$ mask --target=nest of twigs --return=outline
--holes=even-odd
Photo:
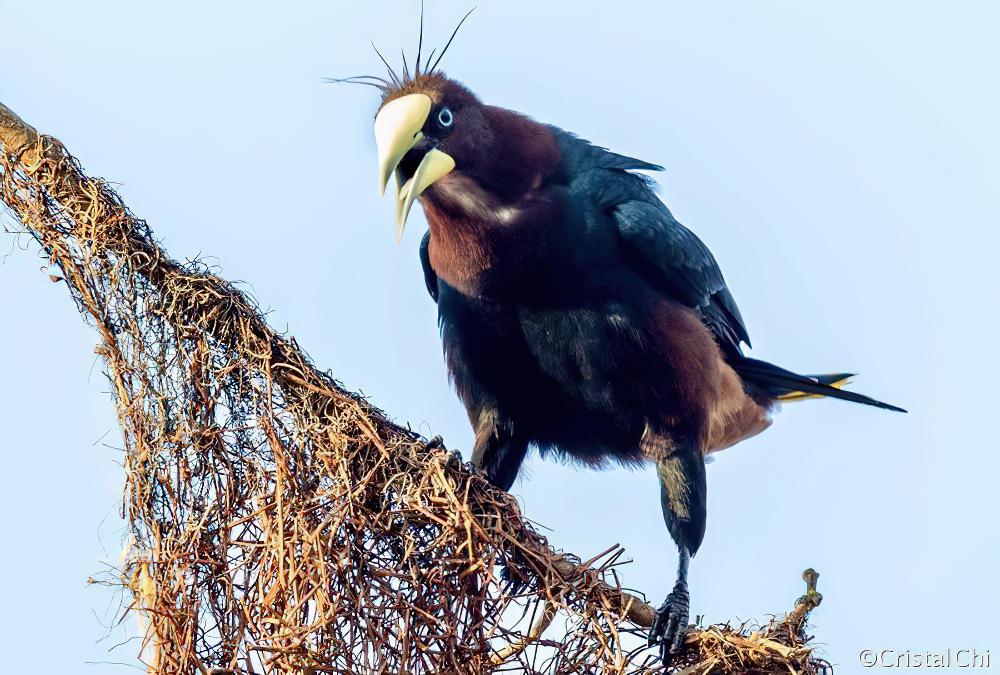
[[[614,571],[622,552],[616,546],[585,563],[554,551],[523,518],[514,499],[466,469],[451,454],[404,428],[315,368],[295,343],[269,329],[255,304],[233,286],[196,263],[176,263],[159,248],[145,222],[134,216],[105,182],[88,178],[58,140],[39,135],[0,103],[0,194],[10,213],[38,241],[84,316],[98,331],[125,442],[126,487],[122,507],[132,529],[116,582],[129,590],[145,631],[140,657],[151,673],[415,673],[478,672],[639,673],[662,669],[655,652],[643,644],[654,610],[641,599],[620,589]],[[803,631],[806,609],[759,630],[718,626],[692,633],[678,669],[691,673],[816,672]]]

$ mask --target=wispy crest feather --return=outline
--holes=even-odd
[[[328,83],[358,84],[373,87],[382,91],[384,101],[401,89],[408,88],[420,80],[432,77],[462,26],[476,8],[475,6],[465,14],[455,27],[443,49],[439,53],[436,60],[432,60],[437,52],[435,47],[422,63],[424,34],[424,4],[422,0],[421,6],[417,52],[412,74],[407,61],[405,50],[402,50],[402,73],[397,73],[374,44],[371,45],[386,68],[389,79],[372,75],[359,75],[342,78],[323,78]]]

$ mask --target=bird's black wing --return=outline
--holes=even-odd
[[[439,293],[438,278],[430,263],[429,252],[430,232],[428,230],[423,237],[420,244],[419,251],[420,258],[423,269],[425,284],[429,294],[435,302],[437,302]]]
[[[698,310],[725,352],[740,354],[740,341],[750,345],[749,336],[739,310],[716,261],[706,245],[693,233],[677,221],[662,202],[640,199],[619,202],[611,211],[626,249],[636,264],[662,289],[681,302]]]
[[[740,342],[750,344],[749,336],[736,303],[711,252],[697,236],[677,221],[666,206],[655,194],[647,177],[631,173],[635,170],[663,170],[659,166],[613,153],[552,126],[563,156],[563,177],[573,195],[587,200],[614,220],[624,248],[632,263],[658,288],[680,302],[699,311],[725,353],[735,355],[740,354]]]

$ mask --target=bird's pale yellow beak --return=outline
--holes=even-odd
[[[432,107],[431,98],[424,94],[410,94],[393,100],[386,104],[376,116],[374,128],[378,157],[379,187],[382,195],[390,178],[406,154],[424,138],[422,130]],[[413,176],[402,184],[397,177],[397,212],[396,235],[397,242],[401,239],[407,218],[413,203],[419,195],[431,185],[454,169],[455,163],[452,157],[435,148],[430,150],[424,155]]]

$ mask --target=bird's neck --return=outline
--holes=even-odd
[[[515,202],[500,202],[460,179],[449,181],[448,176],[432,189],[433,194],[422,200],[430,231],[429,255],[431,265],[437,275],[450,286],[470,297],[495,297],[505,295],[515,286],[522,286],[553,258],[552,218],[546,214],[553,208],[552,200],[541,190]]]
[[[468,296],[477,297],[485,294],[491,285],[491,279],[502,257],[500,243],[493,223],[488,223],[485,216],[470,215],[443,208],[428,199],[424,207],[430,231],[429,253],[431,265],[437,275],[450,286]]]

